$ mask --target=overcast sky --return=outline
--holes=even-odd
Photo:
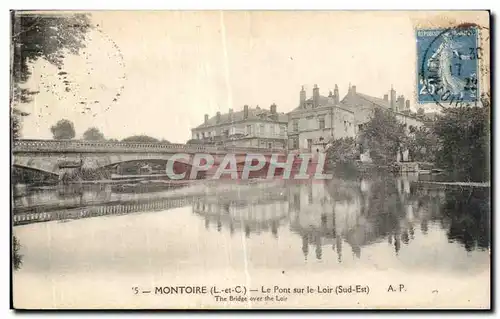
[[[313,84],[318,84],[321,94],[325,95],[338,83],[341,97],[346,94],[349,83],[356,85],[359,92],[379,97],[383,96],[393,85],[398,95],[403,93],[415,109],[416,59],[415,27],[439,24],[447,26],[465,20],[444,12],[429,15],[413,12],[243,12],[92,12],[92,22],[100,26],[88,34],[87,47],[79,56],[66,56],[64,69],[60,70],[41,59],[33,65],[33,73],[28,86],[40,92],[31,103],[20,106],[32,114],[24,119],[23,138],[51,138],[50,127],[60,119],[67,118],[75,123],[77,138],[89,127],[94,126],[101,130],[107,138],[124,138],[131,135],[144,134],[174,142],[184,142],[191,137],[190,129],[202,123],[205,112],[213,116],[217,111],[226,112],[230,108],[241,110],[244,104],[268,108],[270,104],[276,103],[280,112],[287,112],[297,106],[301,85],[305,85],[309,97],[312,93]],[[65,91],[63,80],[69,81],[69,92]],[[467,22],[478,21],[473,12]],[[66,80],[57,74],[61,71],[67,72]]]

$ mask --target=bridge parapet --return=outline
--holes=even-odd
[[[29,140],[26,139],[13,141],[13,153],[28,152],[26,153],[35,152],[88,153],[105,152],[123,152],[146,153],[208,153],[213,154],[236,153],[249,153],[268,154],[275,153],[284,154],[285,150],[250,148],[224,147],[215,146],[179,144],[127,142],[88,141],[76,140]]]

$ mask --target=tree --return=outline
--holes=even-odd
[[[474,107],[460,106],[462,107],[451,108],[443,110],[443,115],[436,120],[434,127],[434,131],[439,140],[439,147],[436,156],[438,165],[455,173],[456,177],[475,180],[490,180],[489,160],[490,140],[490,120],[489,107]]]
[[[329,165],[334,164],[340,164],[353,163],[357,159],[359,155],[356,149],[355,143],[355,139],[350,137],[344,138],[336,139],[330,142],[328,148],[326,152],[326,160]]]
[[[93,127],[88,129],[84,132],[83,137],[84,140],[93,141],[104,141],[105,139],[105,138],[102,132],[100,132],[98,128]]]
[[[439,141],[437,136],[434,132],[433,127],[427,124],[419,128],[410,129],[410,135],[407,140],[407,145],[410,153],[410,157],[413,161],[428,162],[434,162],[438,144]]]
[[[20,252],[21,246],[20,242],[19,241],[16,236],[13,236],[12,243],[12,259],[14,270],[18,270],[21,268],[23,256]]]
[[[51,127],[51,131],[54,139],[73,139],[75,136],[75,131],[74,126],[72,122],[66,119],[59,120],[56,124]]]
[[[375,163],[381,165],[387,165],[395,161],[397,153],[406,142],[406,137],[403,125],[398,122],[394,114],[389,110],[375,109],[374,113],[369,122],[365,123],[361,132],[361,136],[362,144],[369,148],[370,152],[370,156]]]
[[[12,62],[11,69],[13,90],[11,98],[19,102],[24,103],[29,101],[31,95],[38,93],[25,88],[21,88],[19,85],[26,82],[31,75],[29,64],[41,58],[62,69],[65,54],[78,54],[81,49],[85,47],[85,35],[92,27],[88,15],[84,14],[48,14],[37,13],[33,14],[13,12],[11,19],[12,45]]]
[[[145,135],[135,135],[123,139],[122,142],[134,142],[151,143],[155,143],[159,142],[159,140],[153,137],[152,137]]]
[[[186,144],[190,145],[195,144],[204,144],[202,140],[196,139],[191,139],[187,141]]]
[[[10,105],[29,102],[38,91],[33,91],[27,88],[23,88],[22,84],[26,83],[31,75],[29,64],[41,58],[62,69],[65,53],[78,54],[80,50],[85,47],[85,35],[92,27],[88,16],[84,14],[53,14],[47,15],[39,13],[31,14],[15,12],[11,13],[11,82]],[[27,116],[13,111],[11,117],[13,139],[19,138],[22,116]]]
[[[12,137],[14,140],[20,138],[21,132],[21,117],[29,115],[30,114],[26,113],[20,111],[16,109],[12,109],[11,123],[11,127]]]

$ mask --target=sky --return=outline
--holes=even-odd
[[[143,134],[181,144],[191,138],[191,129],[203,122],[204,114],[215,115],[217,111],[226,112],[231,108],[239,112],[245,104],[267,108],[275,102],[279,112],[288,112],[298,105],[301,86],[305,87],[308,97],[312,95],[312,88],[316,83],[324,96],[337,84],[342,98],[347,92],[349,84],[356,85],[357,91],[381,98],[388,93],[391,87],[411,101],[412,108],[416,111],[416,50],[415,29],[421,27],[443,27],[466,21],[485,21],[480,12],[355,12],[293,11],[96,11],[91,13],[91,20],[97,27],[87,34],[86,47],[78,56],[66,55],[62,70],[41,59],[32,64],[32,75],[26,86],[41,92],[29,103],[18,107],[31,114],[23,119],[22,138],[51,139],[50,127],[63,118],[71,120],[75,124],[76,138],[80,138],[86,129],[96,126],[108,138],[120,139],[133,135]],[[68,92],[62,81],[68,81]],[[67,72],[64,76],[58,75],[60,71]]]

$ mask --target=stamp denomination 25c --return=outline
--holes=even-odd
[[[442,106],[447,105],[460,105],[464,104],[475,105],[480,98],[478,68],[479,61],[482,57],[482,50],[478,43],[478,37],[479,29],[473,25],[444,29],[433,29],[417,30],[416,34],[417,44],[418,78],[417,86],[419,103],[436,103]]]

